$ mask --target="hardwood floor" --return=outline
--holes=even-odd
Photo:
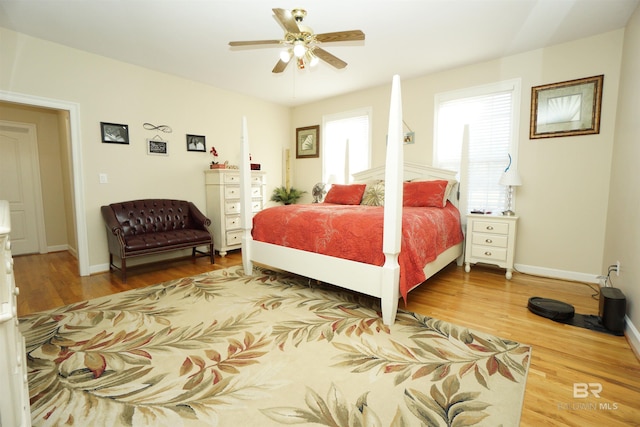
[[[526,309],[528,299],[533,296],[552,298],[574,305],[577,314],[598,314],[598,299],[588,285],[514,273],[512,281],[505,280],[503,270],[475,267],[467,274],[462,267],[451,265],[410,294],[406,309],[530,345],[533,349],[521,422],[521,426],[640,426],[640,363],[625,338],[562,324],[534,315]],[[241,264],[240,252],[231,252],[224,258],[216,257],[216,264],[212,266],[206,258],[188,259],[130,269],[127,285],[122,283],[118,273],[104,273],[79,278],[76,260],[66,252],[14,257],[16,285],[21,289],[18,298],[18,316],[25,315],[88,299]],[[592,394],[583,399],[587,387],[596,392],[602,386],[599,398]],[[591,384],[577,387],[574,398],[575,383]]]

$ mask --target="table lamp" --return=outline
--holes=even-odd
[[[509,164],[502,175],[499,181],[499,185],[503,185],[508,187],[507,199],[507,210],[502,212],[502,214],[508,216],[512,216],[516,214],[512,209],[513,187],[522,185],[522,181],[517,171],[511,168],[511,157],[509,154]]]

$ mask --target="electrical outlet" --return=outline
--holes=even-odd
[[[100,173],[99,176],[99,180],[100,184],[107,184],[108,182],[108,177],[106,173]]]
[[[620,274],[621,264],[620,266],[620,262],[619,259],[616,263],[616,276],[619,276]]]

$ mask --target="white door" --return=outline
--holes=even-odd
[[[37,153],[36,125],[28,124],[0,121],[0,199],[9,201],[10,206],[12,254],[16,255],[42,252],[40,238],[40,219],[42,215],[41,190],[39,179],[39,169]]]

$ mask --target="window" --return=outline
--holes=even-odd
[[[323,169],[323,182],[330,184],[345,184],[352,181],[352,174],[370,168],[370,134],[370,119],[371,113],[370,108],[323,117],[322,145],[321,150]]]
[[[514,160],[511,167],[516,168],[518,123],[520,99],[520,80],[516,79],[489,85],[435,95],[434,166],[459,171],[462,161],[462,141],[465,124],[469,126],[466,187],[461,189],[467,200],[461,200],[461,207],[467,212],[474,210],[500,212],[505,209],[507,196],[507,187],[500,185],[499,180],[509,163],[509,155]]]

